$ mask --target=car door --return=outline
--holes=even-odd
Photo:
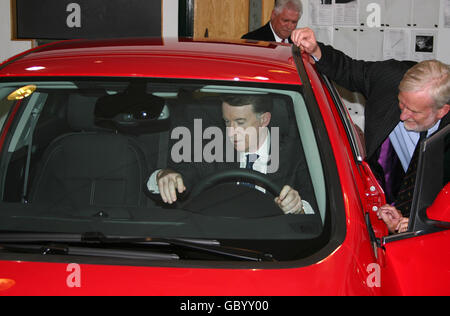
[[[449,148],[450,126],[448,126],[429,138],[422,144],[418,168],[412,207],[409,221],[408,232],[384,237],[381,243],[385,253],[385,263],[383,268],[384,290],[385,294],[417,295],[450,295],[450,289],[450,196],[449,169],[448,159],[450,154]]]
[[[419,163],[423,169],[418,174],[417,181],[422,184],[416,188],[414,210],[410,211],[414,215],[409,233],[389,235],[385,223],[376,217],[378,208],[386,203],[384,192],[380,186],[365,160],[364,140],[362,134],[358,132],[332,83],[326,76],[320,75],[330,99],[335,106],[346,132],[353,154],[353,158],[360,177],[355,177],[355,181],[359,190],[368,232],[372,243],[376,262],[370,265],[377,282],[376,286],[381,288],[381,293],[388,295],[450,295],[450,229],[450,183],[435,198],[448,177],[449,169],[449,143],[448,128],[443,129],[442,133],[429,138],[422,149],[423,153]],[[436,214],[431,215],[430,209],[434,210]],[[428,159],[424,158],[427,151]]]

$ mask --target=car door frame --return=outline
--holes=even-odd
[[[427,232],[410,232],[394,235],[388,235],[386,230],[379,227],[379,220],[376,216],[376,209],[370,210],[371,205],[383,202],[384,194],[380,201],[370,201],[370,198],[363,202],[368,208],[365,215],[368,231],[374,246],[374,250],[380,270],[381,278],[381,292],[386,295],[450,295],[450,270],[448,270],[448,262],[450,262],[450,250],[441,249],[440,245],[450,244],[450,230],[439,231],[431,230]],[[376,180],[365,161],[366,156],[363,141],[359,137],[350,116],[331,81],[327,77],[322,75],[325,84],[334,100],[348,137],[353,153],[356,164],[361,168],[360,173],[372,178],[376,187],[375,191],[364,192],[364,196],[382,189],[377,186]],[[379,198],[374,194],[375,199]]]
[[[393,290],[402,295],[450,295],[450,271],[449,267],[450,257],[450,247],[444,245],[450,245],[450,228],[449,223],[436,221],[428,218],[427,211],[431,206],[426,203],[413,203],[411,213],[415,222],[420,222],[416,229],[410,225],[409,230],[404,233],[387,236],[382,239],[382,246],[385,252],[386,263],[384,272],[388,286],[386,286],[386,294],[397,294]],[[428,181],[427,177],[421,180],[421,176],[428,176],[427,171],[418,169],[417,180],[414,195],[415,199],[422,198],[422,190],[436,191],[437,187],[426,182],[427,188],[422,181]],[[439,201],[440,205],[435,206],[440,207],[450,204],[448,193],[443,201]],[[427,146],[432,147],[427,143],[421,143],[421,157]],[[442,132],[449,133],[450,127],[447,126]],[[440,142],[435,148],[442,148]],[[434,166],[436,161],[428,161]],[[428,196],[424,200],[434,200]],[[435,169],[434,178],[439,169]],[[449,184],[442,190],[448,190]],[[419,169],[422,162],[420,156]]]

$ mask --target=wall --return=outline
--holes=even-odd
[[[10,0],[0,0],[0,60],[5,60],[13,55],[31,47],[31,41],[11,41],[11,27],[10,4]],[[178,34],[178,0],[163,0],[163,37],[176,37]],[[443,14],[440,14],[440,20],[438,32],[438,39],[437,58],[446,63],[450,64],[450,41],[445,40],[450,38],[450,28],[444,28]],[[299,27],[309,26],[309,9],[308,11],[309,0],[302,0],[304,5],[304,14],[299,23]],[[442,9],[445,0],[440,0]]]
[[[25,41],[11,40],[11,13],[10,8],[11,4],[11,0],[0,0],[0,63],[11,57],[32,47],[32,41]],[[162,11],[163,19],[163,37],[178,37],[178,0],[163,0],[163,13]]]
[[[178,0],[163,0],[163,36],[166,37],[177,37],[178,35]]]
[[[10,0],[0,0],[0,62],[2,62],[10,57],[27,49],[31,48],[31,41],[11,41],[11,12],[10,7],[11,3]]]
[[[447,40],[450,38],[450,28],[444,28],[444,16],[443,12],[444,4],[446,0],[422,0],[425,1],[440,1],[440,5],[441,11],[439,17],[439,21],[438,36],[437,34],[438,41],[436,57],[439,60],[445,63],[450,64],[450,41]],[[308,7],[309,7],[309,0],[302,0],[304,7],[304,12],[303,16],[298,25],[299,27],[303,27],[308,26],[311,24]]]

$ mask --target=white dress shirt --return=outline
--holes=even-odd
[[[270,153],[270,133],[268,130],[268,134],[264,142],[259,149],[255,152],[239,152],[240,168],[246,168],[248,155],[257,154],[259,158],[254,162],[253,169],[254,170],[267,175],[268,164],[270,159],[269,155]],[[314,210],[308,202],[302,199],[303,207],[305,214],[314,214]],[[255,189],[256,189],[264,193],[267,191],[263,188],[255,185]]]
[[[252,154],[256,154],[260,157],[254,162],[253,169],[254,170],[264,174],[267,174],[270,150],[270,134],[269,130],[264,142],[259,149],[255,152],[239,152],[239,156],[240,168],[246,168],[247,160],[247,155]],[[148,190],[155,194],[159,194],[159,188],[157,182],[157,175],[160,170],[155,170],[152,174],[147,183]],[[305,214],[313,214],[315,213],[310,203],[302,199],[303,207]],[[264,193],[267,191],[263,188],[255,185],[255,189],[256,189]]]
[[[288,43],[288,42],[287,38],[286,41],[285,41],[278,36],[274,30],[271,23],[269,23],[271,30],[274,36],[276,42],[283,43]]]
[[[405,172],[407,171],[411,160],[420,137],[420,132],[408,131],[405,127],[403,122],[400,122],[389,136],[392,145],[400,161]],[[440,121],[438,121],[435,125],[428,130],[427,138],[428,137],[439,129]]]

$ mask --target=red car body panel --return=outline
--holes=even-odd
[[[6,62],[7,66],[2,71],[2,76],[75,76],[144,77],[167,78],[210,79],[217,80],[257,82],[273,82],[289,84],[299,84],[300,80],[289,49],[280,49],[281,47],[273,44],[266,47],[256,47],[238,43],[228,46],[227,50],[216,43],[184,41],[180,42],[174,39],[164,40],[148,39],[146,40],[123,40],[95,42],[85,41],[69,41],[50,46],[45,46],[36,50],[31,54],[24,54],[18,59],[11,63],[12,59]]]
[[[450,289],[449,282],[450,268],[449,260],[450,256],[450,230],[425,235],[385,244],[386,262],[383,277],[383,282],[386,282],[385,295],[394,295],[398,294],[405,295],[450,295]]]
[[[442,189],[440,193],[437,197],[432,206],[427,209],[427,215],[429,218],[437,221],[450,222],[450,183],[446,183],[448,184]]]
[[[67,257],[52,257],[51,262],[46,262],[44,257],[38,262],[11,260],[0,261],[0,295],[235,295],[269,296],[278,295],[370,295],[415,293],[411,284],[415,279],[409,279],[428,260],[441,260],[440,269],[434,273],[445,273],[439,278],[443,284],[437,285],[426,277],[438,278],[428,271],[419,277],[423,291],[448,292],[450,251],[437,251],[442,245],[441,240],[449,242],[450,234],[422,236],[419,240],[415,238],[386,245],[385,253],[375,249],[369,236],[364,213],[383,202],[369,198],[368,188],[372,185],[373,176],[371,172],[356,163],[343,125],[330,96],[313,67],[307,61],[307,56],[303,56],[306,70],[327,130],[337,165],[345,208],[345,241],[324,258],[305,264],[305,260],[279,263],[254,263],[251,268],[241,269],[231,263],[222,263],[216,268],[214,262],[208,262],[157,263],[146,266],[136,266],[78,262],[80,287],[68,287],[72,274]],[[100,76],[208,79],[232,81],[265,82],[284,84],[301,84],[290,46],[269,44],[264,47],[239,43],[224,45],[212,43],[169,40],[120,40],[99,42],[71,41],[43,47],[6,62],[0,70],[0,77],[47,76]],[[386,226],[377,219],[374,212],[369,213],[378,236],[386,233]],[[369,282],[374,270],[378,265],[382,270],[382,282],[379,287]],[[410,265],[410,271],[402,270],[403,265]],[[411,258],[417,258],[416,264],[411,264]],[[439,241],[432,247],[435,238]],[[384,193],[377,188],[378,195]]]

